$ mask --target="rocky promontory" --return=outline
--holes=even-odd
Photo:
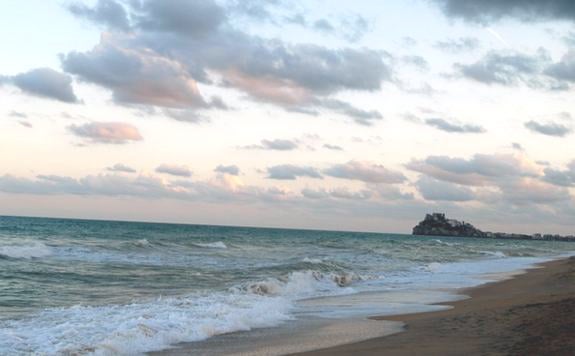
[[[543,234],[532,234],[534,235],[496,232],[485,232],[478,229],[469,223],[452,219],[447,219],[443,213],[435,213],[431,214],[426,214],[425,219],[413,228],[412,235],[433,236],[445,236],[468,237],[507,239],[537,240],[560,241],[570,241],[575,242],[575,236],[570,235],[568,236]]]

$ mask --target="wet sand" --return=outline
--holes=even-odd
[[[487,284],[460,292],[472,298],[447,304],[455,307],[444,311],[386,317],[375,317],[376,320],[402,321],[406,323],[406,331],[397,334],[329,348],[297,354],[309,356],[376,355],[575,355],[575,256],[567,259],[545,263],[538,267],[511,279]]]

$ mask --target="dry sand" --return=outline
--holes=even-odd
[[[541,264],[543,268],[532,269],[509,280],[491,283],[463,291],[471,299],[445,304],[452,305],[453,309],[444,311],[387,317],[378,317],[374,319],[402,321],[406,322],[406,331],[398,334],[340,346],[298,354],[307,356],[376,355],[567,355],[575,356],[575,257],[568,259]]]

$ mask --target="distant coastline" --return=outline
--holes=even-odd
[[[428,236],[440,236],[469,237],[499,239],[531,240],[552,241],[562,241],[575,242],[575,235],[537,234],[524,234],[497,232],[486,232],[478,229],[471,224],[464,221],[460,221],[446,218],[445,214],[441,213],[433,213],[431,214],[426,214],[425,218],[414,227],[412,233],[413,235]]]

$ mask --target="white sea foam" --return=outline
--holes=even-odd
[[[23,259],[39,258],[47,256],[51,254],[52,252],[50,248],[44,244],[40,242],[29,242],[31,243],[10,244],[0,245],[0,256],[6,256],[4,257]]]
[[[479,251],[482,253],[486,255],[495,256],[493,257],[503,258],[508,256],[504,253],[500,251]]]
[[[193,245],[198,247],[205,248],[227,249],[227,245],[224,242],[220,241],[216,241],[218,242],[206,243],[193,243]]]
[[[216,294],[208,296],[197,296],[161,298],[150,302],[126,305],[82,306],[46,310],[35,316],[25,319],[4,321],[0,322],[0,350],[9,354],[34,354],[38,352],[49,355],[62,354],[85,354],[100,355],[139,354],[149,351],[165,349],[176,343],[198,341],[220,334],[257,328],[274,326],[291,318],[289,312],[292,307],[290,300],[280,297],[267,297],[251,294],[232,293],[234,294]]]
[[[437,272],[441,267],[442,266],[441,263],[436,262],[432,262],[427,265],[426,268],[429,272]]]
[[[307,263],[316,264],[320,264],[324,262],[322,259],[315,258],[311,258],[305,257],[302,261],[302,262]]]
[[[146,239],[145,238],[143,239],[139,239],[134,242],[134,246],[135,245],[139,247],[147,247],[151,246],[150,242]]]
[[[271,278],[266,280],[245,285],[241,289],[258,295],[285,296],[295,298],[301,298],[318,295],[327,294],[334,294],[351,293],[355,291],[348,287],[355,281],[361,280],[361,277],[354,273],[349,272],[335,273],[324,273],[316,271],[308,270],[306,271],[298,271],[290,273],[288,277],[279,279]]]

